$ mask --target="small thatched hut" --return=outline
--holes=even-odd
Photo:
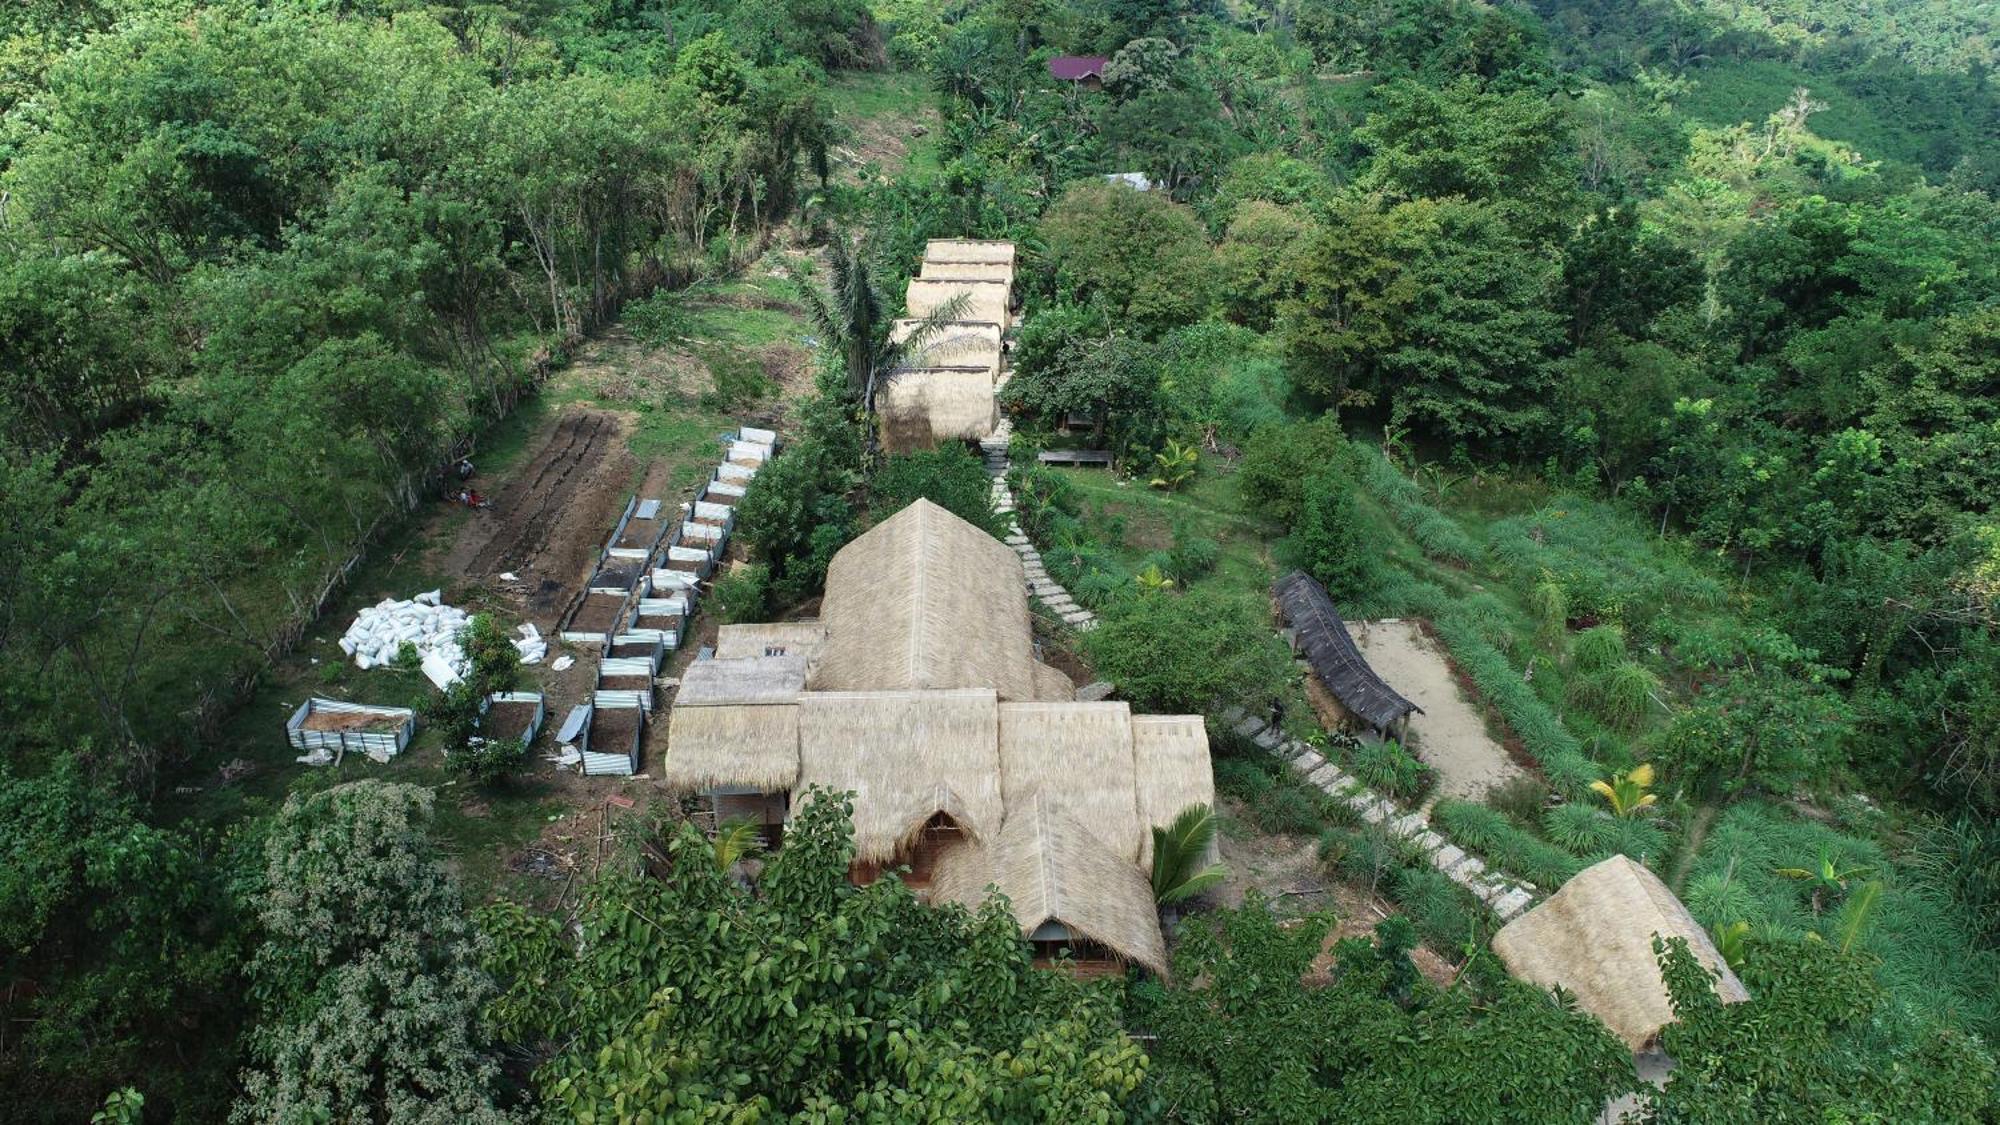
[[[989,436],[1000,423],[992,372],[985,367],[937,367],[898,369],[879,390],[876,398],[883,448],[891,453],[927,449],[948,441],[977,441]]]
[[[719,627],[714,655],[718,660],[788,656],[801,657],[808,661],[816,658],[825,642],[826,630],[817,620],[781,623],[724,624]]]
[[[1353,640],[1323,585],[1302,571],[1293,571],[1276,582],[1274,590],[1280,611],[1293,631],[1295,648],[1303,652],[1314,673],[1350,715],[1380,735],[1387,735],[1406,725],[1408,715],[1422,710],[1394,690],[1373,670]]]
[[[1652,949],[1653,938],[1685,938],[1696,957],[1719,975],[1714,988],[1724,1003],[1748,1000],[1749,994],[1688,910],[1650,870],[1624,856],[1613,856],[1580,872],[1542,904],[1515,919],[1495,935],[1491,948],[1513,975],[1547,988],[1559,985],[1576,996],[1579,1006],[1597,1017],[1636,1052],[1648,1047],[1673,1019],[1672,1007]]]
[[[1001,262],[950,261],[926,258],[921,265],[919,276],[928,279],[947,279],[997,281],[1011,284],[1013,277],[1012,264]]]
[[[828,638],[808,682],[813,691],[882,691],[987,688],[1008,702],[1035,699],[1031,626],[1025,594],[1025,578],[1018,556],[990,535],[934,503],[921,498],[843,547],[830,563],[821,614]]]
[[[914,278],[909,282],[906,292],[906,315],[911,318],[927,318],[962,294],[967,298],[952,318],[959,321],[1006,325],[1010,319],[1011,287],[1007,282],[936,278]]]
[[[1002,352],[1002,329],[998,324],[955,321],[941,324],[920,344],[914,346],[904,360],[906,366],[913,368],[935,367],[984,368],[996,382],[999,376]],[[921,320],[904,319],[893,322],[890,337],[892,342],[901,343],[910,338],[923,324]]]
[[[799,715],[797,700],[805,685],[807,658],[790,655],[698,660],[687,667],[669,716],[668,751],[660,771],[667,788],[709,796],[717,819],[749,818],[775,832],[785,819],[787,798],[799,775]]]
[[[1024,937],[1034,942],[1039,957],[1052,958],[1065,949],[1083,971],[1115,971],[1121,962],[1131,962],[1163,975],[1167,970],[1166,949],[1150,884],[1139,868],[1109,848],[1042,788],[1012,799],[1006,821],[995,840],[951,849],[940,857],[931,884],[932,901],[955,901],[975,910],[993,887],[1005,894]]]
[[[933,239],[927,243],[924,261],[983,262],[1013,265],[1016,257],[1015,245],[1011,240]]]
[[[956,839],[990,840],[1004,819],[995,695],[990,689],[947,691],[810,692],[800,697],[800,766],[796,802],[810,786],[855,793],[853,817],[857,864],[864,868],[907,863],[913,868],[912,883],[921,883],[932,853]]]

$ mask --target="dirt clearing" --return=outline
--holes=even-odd
[[[1489,788],[1523,772],[1489,734],[1481,711],[1462,694],[1445,655],[1413,620],[1349,622],[1348,629],[1371,666],[1391,687],[1424,710],[1410,718],[1410,749],[1438,772],[1439,784],[1428,804],[1441,797],[1482,801]]]

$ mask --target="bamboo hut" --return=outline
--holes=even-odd
[[[669,718],[667,754],[660,773],[668,789],[709,795],[719,820],[734,815],[752,815],[762,823],[784,820],[785,796],[795,788],[800,770],[799,697],[804,688],[807,660],[802,655],[697,660],[686,669]]]
[[[1006,896],[1023,935],[1035,944],[1038,959],[1050,960],[1067,950],[1083,972],[1115,971],[1121,963],[1135,963],[1161,975],[1167,971],[1166,951],[1150,883],[1138,867],[1106,847],[1043,788],[1025,793],[1010,803],[1007,819],[994,840],[952,848],[939,858],[931,886],[932,901],[960,903],[976,910],[993,887]]]
[[[891,453],[927,449],[948,441],[977,441],[989,436],[1000,423],[992,373],[986,367],[924,367],[897,370],[878,391],[877,400],[883,448]]]
[[[927,258],[921,264],[919,276],[925,279],[948,279],[1004,282],[1011,285],[1014,269],[1010,263],[1000,262],[956,261]]]
[[[999,760],[1004,798],[1010,817],[1026,796],[1039,791],[1063,813],[1088,826],[1105,850],[1129,861],[1137,861],[1139,836],[1132,717],[1128,703],[1007,703],[999,705]]]
[[[1493,937],[1492,949],[1513,975],[1546,988],[1561,986],[1635,1052],[1647,1048],[1673,1019],[1671,1003],[1652,948],[1653,937],[1685,939],[1694,955],[1718,976],[1714,988],[1726,1004],[1749,999],[1748,992],[1688,910],[1650,870],[1624,856],[1613,856],[1578,873],[1550,898],[1505,926]]]
[[[830,564],[820,616],[828,637],[808,681],[813,691],[894,691],[986,688],[1008,702],[1035,699],[1031,622],[1024,591],[1025,578],[1018,557],[992,536],[930,501],[920,499],[841,548]]]
[[[1346,712],[1380,736],[1407,731],[1408,715],[1422,711],[1383,681],[1360,652],[1323,585],[1302,571],[1294,571],[1275,583],[1274,591],[1281,613],[1292,628],[1294,649],[1303,652],[1316,677],[1334,696]]]
[[[1016,257],[1015,244],[1008,240],[932,239],[926,244],[925,261],[947,261],[1001,263],[1012,266]]]
[[[934,367],[983,368],[998,382],[1002,352],[1002,330],[998,324],[952,321],[940,324],[920,343],[912,346],[904,361],[906,366],[914,368]],[[901,343],[911,338],[924,324],[921,320],[903,319],[893,322],[890,337],[892,342]]]
[[[854,793],[853,823],[858,879],[872,878],[875,870],[905,862],[912,867],[912,883],[920,883],[937,851],[959,839],[990,840],[1003,820],[996,697],[990,688],[949,691],[808,692],[800,697],[798,801],[809,786]]]
[[[909,282],[906,292],[906,316],[919,319],[929,317],[963,294],[966,300],[953,316],[955,320],[1006,326],[1010,318],[1011,287],[1007,282],[932,278],[914,278]]]
[[[727,624],[719,626],[714,655],[719,660],[742,658],[792,656],[802,657],[809,661],[817,656],[825,642],[826,629],[817,621],[796,622],[749,624]]]
[[[1166,827],[1185,809],[1194,805],[1215,806],[1215,792],[1205,720],[1199,715],[1136,715],[1131,719],[1138,823],[1138,863],[1149,867],[1152,861],[1152,827]]]

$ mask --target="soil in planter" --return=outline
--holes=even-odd
[[[703,565],[701,561],[676,559],[669,559],[664,569],[680,572],[699,574]]]
[[[702,497],[703,501],[733,508],[742,497],[736,495],[716,493],[711,493]]]
[[[617,541],[612,545],[616,549],[642,549],[649,548],[657,542],[661,531],[660,521],[656,520],[641,520],[635,519],[629,522]]]
[[[618,622],[625,600],[615,595],[593,595],[586,597],[565,631],[587,633],[603,633],[609,631]]]
[[[682,626],[684,619],[682,615],[663,615],[643,616],[638,619],[638,627],[678,633]]]
[[[325,732],[386,733],[396,731],[404,720],[400,717],[361,713],[349,713],[314,711],[307,716],[301,725],[302,729]]]
[[[610,708],[598,707],[593,709],[589,743],[591,751],[597,753],[624,753],[632,746],[641,728],[643,717],[639,708]]]
[[[652,659],[658,654],[660,646],[657,642],[646,641],[613,645],[608,655],[614,659]]]
[[[482,736],[493,739],[523,739],[535,714],[536,704],[522,701],[493,702],[481,720],[479,730]]]
[[[643,563],[605,567],[599,570],[589,582],[592,587],[614,587],[622,589],[630,589],[636,582],[643,569]]]
[[[631,675],[629,676],[601,676],[598,685],[600,690],[649,692],[652,686],[651,676]]]

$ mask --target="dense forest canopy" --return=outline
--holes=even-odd
[[[445,469],[610,325],[795,239],[835,265],[813,393],[787,405],[790,446],[742,504],[751,565],[717,589],[724,612],[757,620],[810,601],[833,553],[875,515],[922,495],[993,527],[984,471],[958,452],[881,460],[851,388],[871,386],[899,286],[931,237],[1012,238],[1027,306],[1003,400],[1029,452],[1074,413],[1143,490],[1209,478],[1270,538],[1247,564],[1188,526],[1124,558],[1066,476],[1027,474],[1017,519],[1105,624],[1082,649],[1137,701],[1193,709],[1290,674],[1260,614],[1273,558],[1313,571],[1345,607],[1428,620],[1540,777],[1510,809],[1440,802],[1437,823],[1550,886],[1612,852],[1652,864],[1717,932],[1757,1000],[1715,1006],[1684,949],[1661,948],[1682,1071],[1640,1106],[1648,1121],[1992,1120],[2000,967],[2000,116],[1995,5],[1937,0],[1158,1],[1006,0],[27,0],[0,11],[0,842],[0,970],[7,992],[0,1089],[25,1118],[195,1121],[612,1120],[646,1105],[662,1120],[1143,1120],[1588,1121],[1635,1076],[1600,1024],[1501,973],[1455,888],[1341,824],[1319,838],[1322,866],[1391,889],[1407,915],[1323,949],[1329,922],[1277,926],[1262,900],[1184,920],[1171,981],[1083,983],[1037,971],[1003,911],[929,911],[896,880],[850,887],[848,827],[830,811],[802,824],[754,883],[685,825],[643,825],[565,920],[464,885],[438,823],[441,788],[306,776],[227,822],[186,815],[175,786],[370,553],[405,536]],[[925,117],[922,160],[855,159],[833,91],[892,76]],[[1628,793],[1643,766],[1664,816],[1600,814],[1590,784]],[[1269,775],[1219,754],[1221,788],[1279,807]],[[1100,89],[1052,80],[1050,57],[1104,55]],[[1379,788],[1421,797],[1419,764],[1381,751]],[[1448,987],[1416,975],[1416,940],[1460,958]]]

